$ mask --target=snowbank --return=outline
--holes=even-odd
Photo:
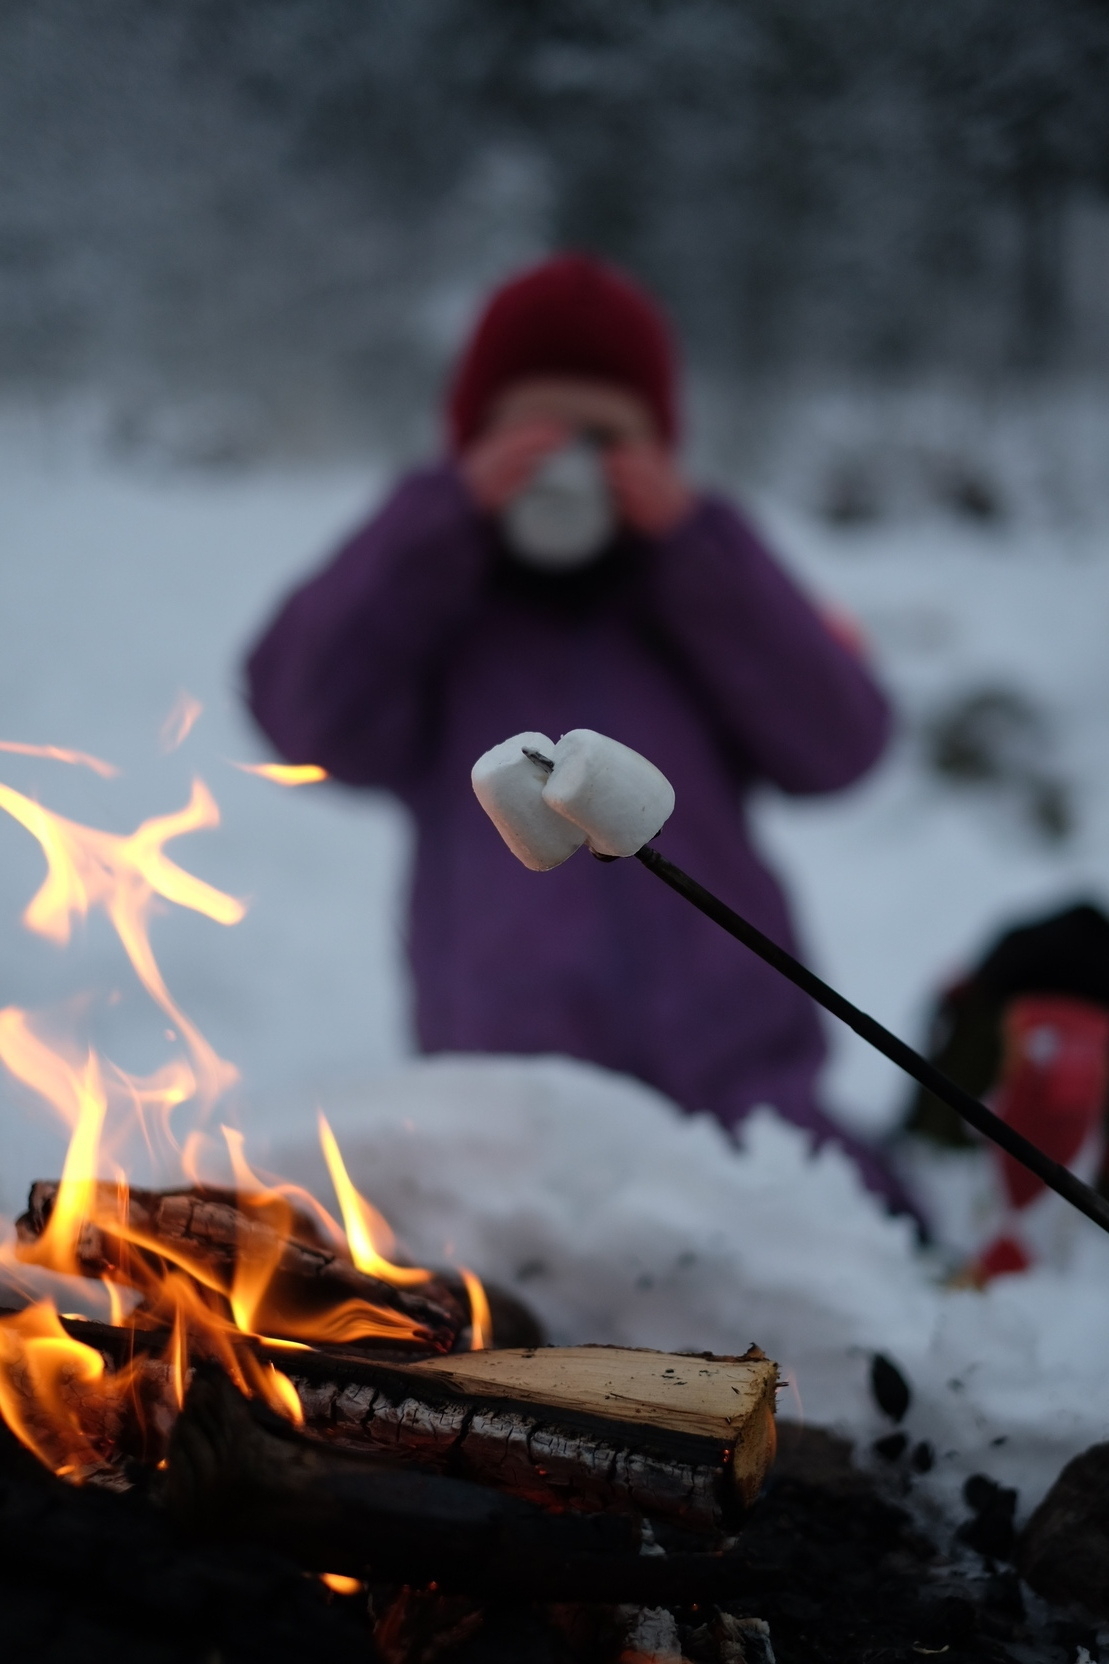
[[[832,1150],[812,1158],[804,1135],[766,1109],[749,1119],[740,1151],[709,1117],[683,1118],[666,1099],[631,1080],[565,1059],[453,1058],[430,1059],[322,1099],[357,1183],[391,1217],[416,1257],[469,1264],[530,1302],[556,1342],[607,1342],[682,1350],[742,1351],[753,1340],[780,1362],[789,1385],[780,1403],[783,1417],[835,1425],[865,1445],[891,1428],[871,1403],[866,1381],[873,1352],[895,1358],[914,1390],[905,1428],[937,1452],[925,1489],[949,1513],[967,1474],[981,1471],[1020,1489],[1023,1510],[1033,1505],[1071,1455],[1108,1435],[1109,1326],[1104,1319],[1109,1240],[1078,1220],[1068,1271],[1002,1279],[983,1294],[941,1289],[905,1221],[889,1219],[861,1186],[849,1161]],[[329,1181],[313,1139],[281,1143],[268,1159],[327,1198]]]

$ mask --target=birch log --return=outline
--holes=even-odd
[[[774,1413],[777,1367],[754,1347],[742,1357],[675,1354],[607,1347],[537,1348],[469,1353],[409,1362],[385,1362],[349,1351],[272,1348],[243,1339],[293,1381],[304,1412],[306,1432],[319,1442],[377,1458],[382,1463],[469,1479],[544,1506],[599,1512],[635,1512],[705,1530],[735,1524],[755,1499],[772,1466],[776,1442]],[[117,1368],[137,1352],[160,1355],[169,1343],[169,1333],[126,1329],[68,1317],[64,1327]]]
[[[370,1449],[429,1469],[474,1479],[541,1504],[603,1511],[633,1510],[702,1529],[730,1524],[756,1499],[774,1458],[776,1366],[755,1349],[742,1357],[693,1356],[593,1346],[457,1354],[394,1367],[315,1352],[285,1354],[281,1366],[295,1384],[311,1430],[346,1449]]]

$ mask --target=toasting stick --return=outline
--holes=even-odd
[[[534,731],[513,737],[480,758],[472,773],[475,793],[512,851],[532,870],[550,870],[585,845],[602,860],[634,856],[651,872],[844,1023],[1100,1227],[1109,1233],[1109,1202],[1060,1163],[1053,1160],[871,1016],[863,1012],[649,844],[675,807],[673,788],[656,767],[631,749],[590,730],[573,730],[555,743]]]

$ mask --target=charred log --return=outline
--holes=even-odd
[[[706,1531],[736,1521],[757,1497],[774,1460],[776,1367],[754,1349],[743,1358],[673,1355],[600,1346],[461,1354],[409,1363],[385,1363],[346,1351],[269,1348],[243,1340],[293,1381],[304,1412],[306,1430],[316,1441],[389,1464],[475,1481],[547,1507],[636,1512]],[[164,1332],[130,1330],[67,1317],[64,1327],[118,1370],[139,1354],[162,1352],[170,1337]]]
[[[309,1217],[279,1198],[252,1200],[218,1188],[118,1192],[113,1184],[98,1186],[97,1222],[83,1224],[77,1252],[80,1268],[86,1276],[131,1284],[149,1292],[152,1316],[157,1316],[157,1292],[166,1264],[177,1266],[225,1293],[231,1289],[238,1262],[272,1265],[273,1270],[258,1323],[274,1336],[325,1341],[399,1354],[449,1351],[468,1322],[466,1308],[455,1289],[435,1274],[416,1286],[400,1286],[362,1272],[324,1238]],[[57,1181],[39,1181],[31,1186],[27,1211],[17,1221],[17,1241],[28,1249],[40,1238],[49,1221],[58,1191]],[[383,1313],[379,1334],[367,1333],[351,1339],[359,1327],[371,1327],[361,1307]],[[104,1222],[120,1216],[120,1230],[114,1233]]]
[[[3,1658],[57,1664],[62,1660],[109,1661],[113,1664],[165,1664],[166,1659],[222,1659],[242,1664],[264,1657],[268,1664],[303,1664],[304,1659],[327,1660],[329,1664],[368,1664],[367,1629],[288,1557],[244,1545],[184,1541],[162,1508],[153,1506],[140,1487],[122,1495],[56,1478],[0,1424],[0,1610],[3,1616]]]
[[[171,1441],[163,1494],[172,1517],[191,1537],[253,1542],[289,1553],[308,1569],[340,1571],[369,1581],[411,1585],[482,1600],[631,1602],[655,1606],[726,1597],[739,1580],[735,1563],[725,1554],[642,1555],[638,1521],[629,1517],[553,1513],[487,1487],[444,1475],[385,1467],[374,1460],[308,1440],[253,1401],[246,1401],[216,1369],[197,1371]]]
[[[331,1442],[489,1484],[547,1506],[636,1511],[681,1522],[695,1529],[716,1528],[738,1518],[756,1498],[774,1458],[776,1367],[755,1350],[743,1358],[687,1357],[603,1346],[469,1354],[394,1367],[315,1352],[287,1355],[280,1365],[295,1383],[309,1428]]]

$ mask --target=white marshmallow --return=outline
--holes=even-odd
[[[586,833],[546,803],[542,794],[550,772],[524,753],[530,750],[550,759],[556,748],[544,734],[524,731],[487,751],[473,767],[471,778],[475,794],[511,851],[532,871],[549,871],[569,858],[585,841]]]
[[[563,735],[550,755],[555,765],[541,792],[546,805],[582,831],[591,850],[604,855],[626,857],[634,854],[658,832],[674,810],[675,794],[670,782],[651,762],[628,747],[593,730],[579,729]]]

